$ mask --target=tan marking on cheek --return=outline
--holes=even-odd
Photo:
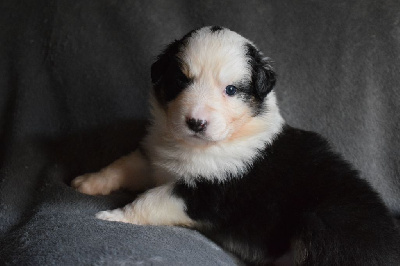
[[[182,115],[185,104],[184,97],[183,99],[182,95],[178,95],[178,97],[169,103],[166,112],[166,126],[168,130],[165,132],[166,136],[171,137],[176,140],[179,141],[181,138],[181,134],[176,134],[176,132],[181,131],[182,131]]]
[[[181,94],[177,96],[177,98],[172,101],[168,104],[167,115],[167,119],[169,124],[174,124],[172,123],[177,122],[179,121],[173,121],[179,117],[179,114],[183,114],[184,111],[182,110],[187,110],[190,106],[189,101],[186,100],[187,96],[186,97],[185,93],[181,93]]]
[[[182,73],[189,79],[193,79],[194,77],[193,73],[191,73],[190,69],[191,68],[186,65],[188,64],[183,64],[181,68]]]
[[[251,116],[251,111],[246,108],[242,111],[232,115],[232,111],[236,111],[239,109],[238,108],[234,106],[229,106],[229,102],[230,101],[229,97],[223,97],[223,103],[224,105],[229,107],[224,110],[224,115],[228,124],[229,124],[232,130],[230,135],[227,140],[231,140],[239,138],[244,132],[240,132],[244,130],[241,130],[244,125],[249,122],[252,117]]]
[[[175,101],[169,103],[167,111],[167,117],[169,123],[175,114],[181,109],[180,106],[180,101],[178,100],[173,100]]]
[[[247,109],[237,117],[232,117],[231,122],[233,130],[231,135],[228,137],[227,141],[231,141],[236,140],[242,138],[249,137],[259,133],[264,130],[264,128],[261,123],[258,122],[255,118],[251,116],[251,110]]]
[[[240,127],[232,134],[231,135],[228,140],[234,140],[242,138],[249,137],[255,135],[259,133],[263,130],[263,127],[258,123],[254,123],[256,122],[251,120],[246,123],[245,123]]]

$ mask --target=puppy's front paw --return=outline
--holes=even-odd
[[[110,193],[113,189],[107,177],[102,174],[100,172],[98,173],[91,173],[76,177],[71,183],[71,186],[78,190],[80,192],[85,194],[94,195],[106,195]]]
[[[96,218],[103,220],[112,221],[123,222],[127,223],[128,222],[122,209],[113,209],[115,210],[103,211],[99,212],[96,214]]]

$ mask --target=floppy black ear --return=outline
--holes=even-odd
[[[262,53],[252,44],[247,44],[247,54],[250,58],[249,62],[251,66],[252,70],[252,78],[253,88],[257,97],[262,101],[266,96],[273,88],[276,82],[276,75],[271,66],[271,61],[267,58],[263,57]]]
[[[175,40],[175,41],[168,45],[164,51],[158,56],[156,61],[151,65],[151,79],[153,84],[159,83],[167,70],[170,63],[175,57],[175,56],[179,51],[180,40]]]
[[[258,96],[260,99],[264,99],[268,93],[270,93],[273,88],[274,88],[276,81],[276,75],[267,59],[262,59],[262,60],[261,64],[256,67],[255,74],[255,86],[256,92]]]
[[[167,58],[162,58],[164,57],[159,56],[155,62],[151,65],[151,80],[153,84],[155,84],[160,81],[161,78],[167,67],[168,63],[168,62]]]

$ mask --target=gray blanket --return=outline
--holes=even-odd
[[[89,196],[80,194],[69,187],[69,183],[76,175],[97,170],[135,148],[145,132],[145,121],[148,116],[147,96],[150,86],[150,65],[164,46],[192,29],[207,25],[221,25],[235,30],[256,43],[261,50],[275,61],[274,66],[279,76],[276,88],[283,116],[293,126],[316,131],[327,137],[335,148],[356,166],[378,191],[395,216],[400,214],[400,87],[400,0],[314,1],[202,1],[190,0],[168,1],[163,0],[137,1],[128,0],[66,1],[49,0],[37,1],[3,0],[0,4],[0,264],[11,265],[231,265],[238,262],[232,256],[197,232],[183,228],[140,226],[102,221],[94,218],[95,212],[121,206],[133,200],[135,195],[123,191],[109,196]]]

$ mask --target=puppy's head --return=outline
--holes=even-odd
[[[151,67],[151,77],[154,89],[153,93],[158,110],[164,117],[165,127],[169,134],[177,140],[190,144],[205,145],[222,142],[228,142],[235,139],[247,137],[265,130],[265,118],[270,109],[266,99],[275,85],[276,78],[268,59],[264,57],[251,42],[238,34],[228,29],[214,26],[202,28],[191,32],[170,44]]]

